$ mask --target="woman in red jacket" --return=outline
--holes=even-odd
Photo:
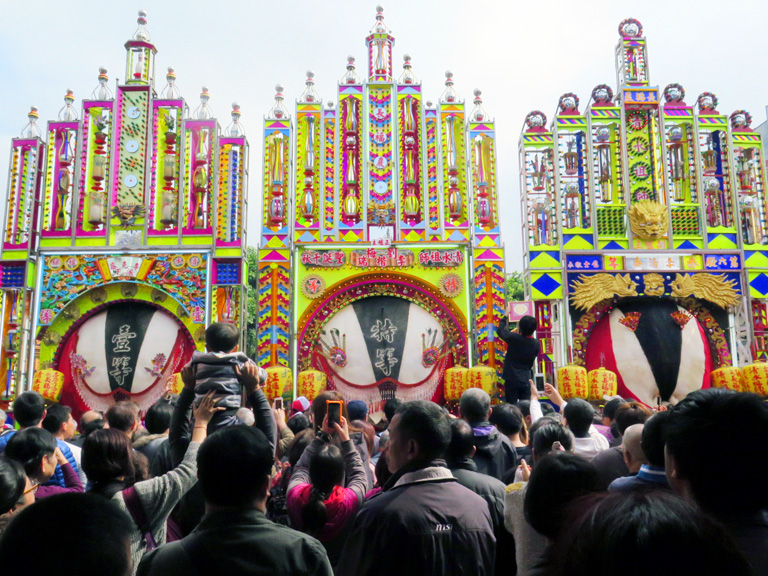
[[[362,460],[349,436],[347,419],[341,416],[341,423],[334,423],[334,430],[329,427],[326,414],[322,426],[315,439],[307,448],[298,462],[288,487],[287,504],[292,526],[315,537],[323,543],[332,564],[336,563],[345,539],[345,534],[352,518],[363,503],[367,485],[366,473]],[[341,449],[330,443],[333,434],[337,434],[341,443]]]

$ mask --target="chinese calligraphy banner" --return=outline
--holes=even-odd
[[[130,392],[140,350],[150,322],[155,312],[153,308],[146,306],[121,306],[117,305],[109,308],[107,312],[105,331],[105,347],[107,368],[111,391],[120,388]]]

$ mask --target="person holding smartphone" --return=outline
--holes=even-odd
[[[529,398],[530,392],[529,382],[532,378],[532,368],[540,350],[540,343],[534,336],[537,326],[536,318],[530,316],[523,316],[520,321],[518,328],[510,331],[507,318],[504,316],[497,327],[497,335],[506,342],[508,347],[504,362],[502,377],[505,382],[505,402],[512,403]]]
[[[332,565],[336,564],[345,539],[347,525],[362,504],[368,487],[365,466],[350,437],[347,421],[341,414],[341,402],[331,400],[320,430],[299,459],[288,486],[287,506],[293,527],[318,538],[324,545]],[[340,442],[340,448],[330,442],[334,435]]]

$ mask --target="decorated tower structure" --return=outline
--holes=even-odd
[[[244,265],[247,162],[248,146],[240,121],[240,106],[233,104],[231,125],[223,131],[211,110],[207,87],[202,89],[199,105],[191,114],[175,83],[174,68],[168,68],[166,86],[158,96],[155,85],[155,47],[146,28],[146,14],[140,11],[136,33],[125,43],[127,64],[124,83],[119,83],[113,96],[105,69],[101,68],[95,92],[77,108],[73,91],[68,89],[58,118],[40,129],[35,106],[21,137],[13,140],[2,254],[2,350],[0,354],[3,399],[34,386],[77,410],[103,409],[116,400],[132,399],[145,408],[160,396],[195,349],[203,349],[206,324],[217,320],[244,325]]]
[[[683,86],[673,83],[660,90],[650,82],[648,51],[641,23],[632,18],[621,22],[616,50],[617,92],[605,83],[597,86],[583,109],[576,94],[562,94],[554,120],[548,126],[545,114],[535,110],[527,115],[519,146],[526,273],[540,328],[542,371],[553,374],[557,367],[572,362],[590,370],[605,367],[618,374],[618,391],[648,404],[679,401],[689,391],[726,381],[738,389],[738,366],[766,358],[766,298],[768,294],[768,238],[764,165],[759,135],[750,128],[751,116],[741,109],[728,117],[717,111],[717,97],[708,91],[699,95],[694,106],[688,104]]]
[[[366,39],[366,70],[359,73],[351,55],[338,85],[337,103],[324,103],[314,88],[314,74],[307,72],[306,88],[289,113],[280,86],[264,124],[263,216],[259,264],[259,363],[289,369],[298,375],[299,392],[311,397],[325,386],[339,391],[347,398],[365,399],[375,409],[386,397],[444,399],[444,372],[452,366],[483,364],[469,376],[493,385],[504,354],[492,327],[503,314],[504,263],[499,231],[494,123],[484,110],[479,89],[470,112],[455,90],[452,73],[446,72],[445,89],[437,105],[423,99],[421,84],[406,53],[401,71],[394,71],[394,38],[378,6],[375,24]]]

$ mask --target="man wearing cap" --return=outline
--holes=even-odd
[[[364,401],[360,400],[353,400],[347,403],[348,416],[350,421],[354,421],[358,420],[362,421],[366,421],[368,414],[368,405]]]
[[[303,413],[308,416],[307,411],[311,409],[311,404],[307,398],[303,396],[300,396],[294,400],[292,404],[292,410],[291,417],[298,413]]]

